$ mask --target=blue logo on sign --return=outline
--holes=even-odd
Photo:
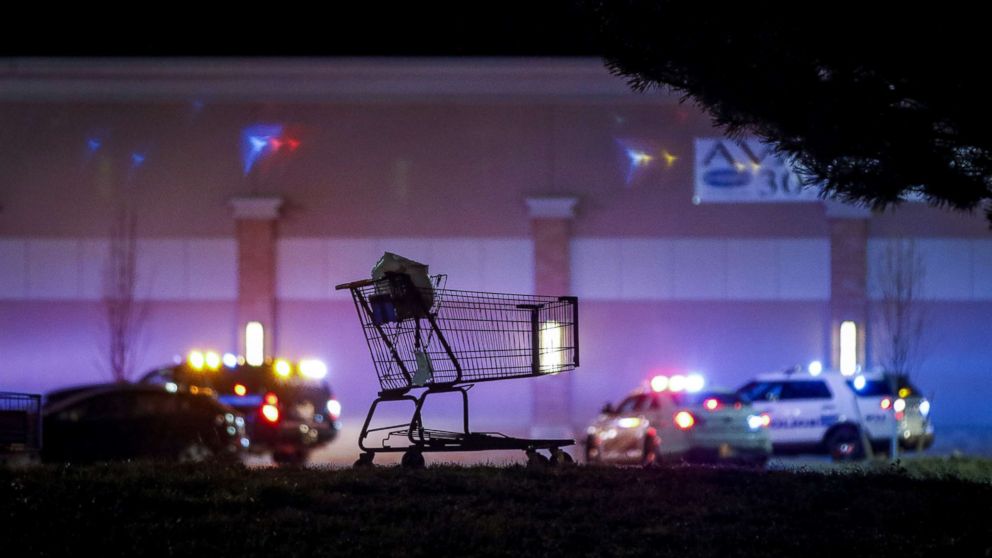
[[[708,171],[703,175],[703,181],[709,186],[720,188],[730,188],[746,186],[752,181],[752,174],[747,172],[741,171],[731,168],[725,168],[723,169],[716,169]]]

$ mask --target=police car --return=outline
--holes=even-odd
[[[229,353],[222,356],[215,352],[192,351],[184,363],[151,371],[141,381],[148,383],[164,384],[166,390],[212,393],[223,403],[244,414],[251,452],[270,453],[275,462],[286,464],[304,464],[313,450],[332,441],[339,432],[341,407],[325,380],[326,366],[318,360],[304,360],[295,364],[283,359],[267,359],[258,365],[247,364],[244,358]]]
[[[738,393],[753,404],[755,408],[769,416],[771,440],[775,454],[826,453],[838,460],[862,458],[866,453],[865,442],[870,443],[874,450],[885,452],[895,431],[902,439],[911,440],[923,423],[906,419],[906,400],[878,390],[884,379],[881,375],[867,374],[848,376],[812,367],[810,370],[794,369],[760,375],[739,389]],[[929,404],[921,402],[923,411],[929,413]],[[925,429],[918,434],[925,436]]]
[[[587,430],[586,459],[588,463],[649,464],[659,461],[730,462],[764,466],[772,449],[767,430],[769,418],[760,414],[744,400],[732,392],[703,391],[704,380],[700,375],[654,376],[645,386],[634,391],[615,408],[609,405]]]

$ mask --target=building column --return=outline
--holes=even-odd
[[[829,201],[825,204],[830,234],[830,344],[831,350],[830,361],[832,370],[841,370],[841,323],[848,321],[856,323],[856,360],[858,366],[863,367],[866,361],[866,347],[868,323],[867,264],[868,222],[870,211],[864,208]]]
[[[535,197],[526,199],[531,222],[531,231],[534,253],[534,280],[535,294],[558,296],[571,294],[570,255],[571,225],[578,199],[573,197]],[[535,437],[568,438],[573,436],[572,415],[572,373],[531,379],[532,393],[531,434]]]
[[[276,197],[247,197],[231,199],[230,203],[234,213],[237,245],[238,296],[237,303],[237,318],[239,354],[246,355],[245,326],[252,321],[260,322],[264,329],[264,348],[266,356],[271,356],[277,348],[276,341],[275,275],[276,271],[276,225],[283,199]]]

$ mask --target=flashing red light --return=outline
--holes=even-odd
[[[743,404],[740,402],[736,402],[734,405],[734,409],[737,410],[739,410],[743,408]]]
[[[690,428],[695,424],[695,420],[692,414],[686,411],[681,411],[676,413],[674,417],[674,421],[677,427],[683,430],[686,430]]]
[[[234,393],[239,396],[245,396],[247,392],[247,387],[242,384],[235,384],[234,388],[233,389]]]
[[[880,403],[880,407],[884,410],[888,410],[891,406],[892,402],[889,398],[883,398]]]
[[[275,138],[273,138],[268,141],[274,150],[278,151],[282,145],[284,143],[280,140]]]
[[[709,398],[704,401],[704,407],[712,412],[716,410],[721,406],[718,400],[714,398]]]
[[[300,144],[299,140],[293,139],[288,139],[286,142],[288,145],[291,151],[294,151]]]
[[[267,405],[271,405],[273,406],[278,404],[278,398],[275,393],[270,392],[265,395],[264,402]]]
[[[904,419],[905,415],[904,411],[900,411],[895,413],[895,418],[897,421],[901,421]]]
[[[278,409],[275,405],[265,404],[261,409],[261,413],[265,420],[271,423],[275,423],[278,422],[280,414]]]

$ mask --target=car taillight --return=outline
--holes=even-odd
[[[692,414],[686,411],[681,411],[676,413],[674,417],[674,421],[677,427],[683,430],[686,430],[692,427],[695,423],[695,419]]]
[[[263,418],[269,422],[274,423],[278,422],[280,414],[278,408],[274,405],[267,404],[262,406],[261,411]]]
[[[711,411],[716,411],[720,406],[720,402],[715,398],[708,398],[703,403],[705,408]]]
[[[891,400],[888,398],[883,398],[880,403],[880,406],[882,410],[888,410],[892,404]]]
[[[234,393],[239,396],[244,396],[247,392],[247,387],[242,384],[235,384],[234,388],[233,389]]]
[[[275,393],[270,392],[265,395],[264,400],[264,404],[274,406],[278,404],[278,398]]]

